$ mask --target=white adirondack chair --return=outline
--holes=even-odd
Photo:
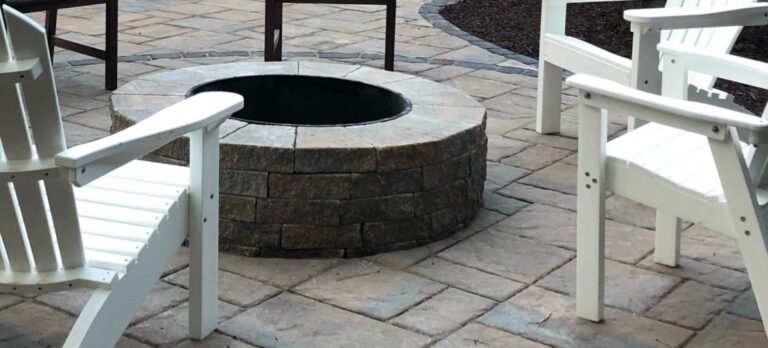
[[[2,6],[0,19],[0,202],[0,291],[33,294],[83,287],[95,289],[65,342],[64,347],[110,347],[116,343],[145,297],[189,232],[190,248],[190,336],[201,340],[216,327],[218,230],[218,125],[243,104],[241,96],[227,93],[202,94],[179,103],[120,133],[66,150],[56,91],[44,31],[40,26],[10,7]],[[190,168],[133,160],[187,133],[191,139]]]
[[[765,186],[768,178],[768,110],[762,118],[710,105],[685,100],[689,75],[693,72],[704,73],[768,90],[768,64],[720,53],[715,54],[681,45],[661,44],[658,49],[664,53],[663,96],[636,90],[618,83],[592,76],[580,74],[567,79],[567,84],[579,90],[579,129],[577,221],[577,315],[597,322],[603,318],[604,257],[604,195],[607,190],[675,216],[680,217],[736,238],[745,262],[765,328],[768,333],[768,218],[768,191]],[[602,110],[615,111],[630,114],[649,123],[610,142],[606,141],[606,115]],[[679,255],[680,232],[660,236],[657,230],[656,255],[662,254],[661,260],[677,260]]]
[[[537,132],[547,134],[559,133],[560,128],[562,77],[563,69],[576,73],[584,73],[614,81],[641,90],[659,94],[661,89],[660,58],[655,46],[661,42],[679,43],[716,53],[729,53],[743,26],[768,24],[768,4],[757,3],[753,0],[667,0],[665,8],[653,9],[626,10],[623,17],[630,22],[633,35],[632,59],[627,59],[609,52],[584,41],[565,35],[566,4],[622,0],[543,0],[542,4],[536,126]],[[702,100],[713,99],[707,103],[726,106],[732,98],[723,92],[718,91],[711,99],[715,79],[710,75],[698,73],[688,76],[693,91],[705,91],[698,95],[690,94],[692,100]],[[634,120],[630,119],[630,129],[634,128]]]

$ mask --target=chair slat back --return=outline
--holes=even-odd
[[[22,272],[37,271],[53,271],[59,268],[75,268],[84,265],[84,256],[72,186],[63,171],[53,166],[52,157],[66,148],[56,89],[44,31],[38,24],[10,7],[3,6],[0,18],[0,64],[15,60],[40,59],[43,72],[36,78],[28,78],[19,83],[5,83],[0,86],[0,103],[3,107],[0,113],[0,144],[0,164],[5,170],[4,181],[0,182],[0,236],[2,240],[2,256],[8,261],[2,265],[5,269]],[[43,169],[43,173],[18,170],[19,164],[34,165]]]
[[[678,29],[662,31],[662,42],[667,41],[673,43],[679,43],[689,46],[708,50],[708,51],[720,53],[728,53],[732,48],[741,31],[742,27],[736,26],[734,27],[700,28],[684,29]],[[708,7],[729,6],[748,4],[755,3],[755,0],[668,0],[665,7],[669,8],[686,7],[695,7],[704,8]],[[709,90],[713,88],[716,78],[711,75],[696,72],[692,72],[689,76],[689,83],[701,89]]]

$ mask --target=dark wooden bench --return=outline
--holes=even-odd
[[[265,61],[282,61],[282,20],[283,4],[288,3],[334,4],[377,5],[381,5],[386,6],[386,26],[385,49],[385,69],[391,71],[394,69],[395,26],[396,14],[396,0],[265,0]]]

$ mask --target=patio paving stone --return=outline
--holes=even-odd
[[[742,271],[746,270],[744,265],[742,256],[738,248],[736,240],[732,239],[717,232],[712,231],[700,226],[693,226],[682,233],[681,250],[681,254],[701,261],[718,265],[724,267]]]
[[[688,347],[707,348],[738,347],[764,347],[768,346],[768,340],[764,331],[762,323],[755,321],[728,314],[722,314],[715,319],[707,328],[696,336],[688,345]]]
[[[545,168],[535,172],[519,181],[521,183],[575,195],[576,193],[576,179],[577,167],[558,162],[551,165]]]
[[[735,293],[730,291],[713,287],[693,281],[687,281],[680,286],[674,289],[670,294],[648,311],[647,315],[652,318],[682,326],[695,329],[702,329],[708,322],[719,314],[722,310],[728,306],[731,300],[735,297]]]
[[[571,154],[571,152],[564,150],[551,147],[544,145],[536,145],[527,148],[524,150],[509,157],[503,158],[500,162],[529,170],[538,170],[564,158],[565,157]]]
[[[498,329],[475,323],[471,323],[437,343],[434,348],[462,348],[474,346],[493,348],[507,348],[511,347],[522,348],[545,348],[547,346],[506,332]]]
[[[750,289],[739,296],[730,307],[727,311],[728,313],[737,315],[746,318],[754,320],[759,321],[761,320],[759,311],[757,305],[753,290]]]
[[[486,209],[492,210],[507,215],[512,215],[529,205],[528,203],[493,193],[490,191],[486,190],[483,195],[483,203]]]
[[[268,285],[228,272],[221,271],[218,273],[219,283],[219,299],[242,307],[246,307],[262,301],[279,293],[281,290],[275,287]],[[172,275],[165,278],[165,281],[179,285],[185,288],[189,288],[189,267]]]
[[[747,274],[737,271],[698,261],[685,257],[680,257],[680,265],[677,267],[669,267],[664,265],[658,264],[653,261],[653,253],[640,262],[637,266],[657,272],[667,274],[686,279],[690,279],[707,284],[736,291],[745,291],[750,285]]]
[[[513,280],[530,284],[565,263],[574,256],[573,252],[502,232],[488,230],[479,233],[463,242],[437,255],[453,262],[477,269]]]
[[[407,273],[386,268],[377,264],[363,260],[351,260],[342,263],[307,282],[295,287],[294,291],[305,296],[380,320],[386,320],[401,313],[410,307],[439,292],[444,289],[444,285]]]
[[[288,288],[305,281],[338,263],[339,261],[335,259],[287,259],[265,258],[256,258],[223,253],[219,257],[221,269],[249,278],[264,282],[277,287],[284,288]]]
[[[189,302],[184,303],[130,327],[127,331],[128,335],[138,338],[145,342],[156,345],[167,345],[182,341],[187,338],[188,332],[188,322]],[[238,307],[218,300],[218,322],[220,323],[234,315],[242,309]]]
[[[598,324],[576,317],[574,298],[535,287],[531,287],[498,306],[479,319],[480,323],[531,339],[560,347],[601,347],[610,348],[633,347],[676,347],[681,345],[692,335],[691,331],[610,308],[606,308],[604,322]]]
[[[430,341],[428,337],[402,329],[310,299],[290,293],[284,293],[244,312],[220,324],[220,331],[259,346],[280,347],[342,347],[357,348],[422,347]]]
[[[238,348],[256,348],[251,345],[235,339],[231,337],[217,333],[214,333],[203,341],[193,340],[189,339],[180,343],[177,345],[173,346],[173,348],[198,348],[215,347]]]
[[[449,288],[427,300],[390,321],[392,324],[432,336],[439,336],[458,328],[470,320],[482,314],[496,304],[494,301],[456,289]]]
[[[490,229],[536,240],[570,250],[576,251],[576,214],[570,211],[560,209],[543,205],[534,204],[527,207],[518,213],[494,225]],[[639,261],[652,251],[654,246],[653,232],[629,225],[622,224],[611,221],[606,221],[606,258],[634,264]]]
[[[420,262],[407,270],[422,276],[448,285],[462,290],[499,301],[505,300],[515,293],[523,289],[525,284],[504,278],[472,268],[448,261],[438,257],[433,257]]]
[[[528,175],[530,172],[519,168],[494,162],[487,162],[487,172],[486,176],[485,189],[494,190],[507,185],[524,176]]]
[[[576,196],[552,190],[545,189],[533,186],[516,183],[513,183],[498,190],[497,193],[506,196],[529,202],[542,204],[569,210],[574,211],[576,210]]]
[[[511,156],[523,151],[531,145],[531,144],[497,135],[488,135],[488,147],[487,160],[498,161],[503,158]],[[516,165],[513,163],[506,163],[512,165]]]
[[[652,272],[613,261],[607,260],[605,267],[605,304],[616,307],[638,314],[642,313],[658,302],[661,296],[665,294],[680,282],[679,278]],[[550,274],[535,285],[551,290],[575,296],[576,274],[576,262],[573,261]],[[698,300],[705,300],[704,297]]]

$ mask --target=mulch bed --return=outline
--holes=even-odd
[[[442,9],[441,15],[458,27],[465,31],[513,52],[536,58],[538,58],[541,0],[465,0]],[[567,9],[566,33],[570,36],[580,38],[597,46],[625,57],[631,57],[632,36],[628,22],[623,19],[623,11],[628,9],[660,6],[664,3],[644,1],[621,1],[592,3],[570,4]],[[732,51],[733,54],[758,60],[768,62],[768,27],[745,27]],[[715,86],[736,96],[736,101],[758,115],[762,113],[768,99],[768,91],[721,80]]]

